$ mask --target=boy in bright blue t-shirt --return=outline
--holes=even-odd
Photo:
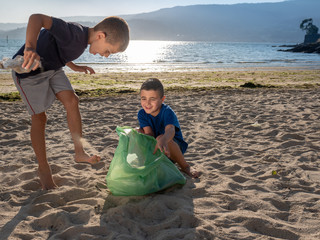
[[[199,174],[195,171],[191,171],[190,166],[185,160],[183,154],[186,152],[188,145],[183,138],[179,122],[175,113],[168,105],[164,104],[165,97],[162,83],[157,78],[150,78],[142,84],[140,90],[141,104],[142,108],[138,113],[138,118],[140,127],[139,132],[155,137],[157,142],[154,152],[155,153],[158,149],[164,153],[174,162],[178,163],[182,171],[189,175],[189,176],[197,178]]]

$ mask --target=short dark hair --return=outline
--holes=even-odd
[[[125,51],[129,43],[129,27],[126,21],[122,18],[116,16],[112,16],[106,18],[99,23],[94,27],[94,31],[101,31],[105,33],[106,35],[106,40],[112,44],[120,44],[119,47],[119,51]]]
[[[161,99],[164,95],[164,89],[162,84],[159,79],[155,78],[150,78],[144,82],[141,86],[140,91],[141,93],[141,90],[151,90],[158,91]]]

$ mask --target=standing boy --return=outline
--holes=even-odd
[[[107,17],[93,28],[86,27],[75,23],[68,23],[60,19],[40,14],[34,14],[29,17],[26,35],[26,40],[25,45],[14,55],[24,55],[24,60],[22,67],[29,70],[33,63],[36,63],[29,73],[20,74],[13,72],[13,78],[23,100],[26,105],[32,121],[31,128],[31,141],[38,163],[38,172],[43,189],[52,189],[57,187],[52,177],[51,169],[48,163],[46,154],[45,137],[45,128],[47,119],[45,111],[50,107],[56,98],[62,102],[67,113],[67,119],[68,125],[74,144],[76,162],[87,162],[92,164],[100,161],[100,157],[96,155],[90,156],[85,152],[81,139],[82,137],[82,130],[81,117],[79,109],[79,100],[62,68],[66,65],[75,71],[83,72],[92,74],[95,73],[91,67],[75,65],[72,61],[78,58],[90,44],[89,52],[92,54],[99,54],[102,56],[107,57],[111,54],[124,51],[127,47],[129,42],[129,29],[127,24],[123,19],[116,17]]]
[[[155,153],[158,149],[167,155],[172,161],[176,162],[180,166],[181,170],[190,176],[197,178],[199,174],[195,171],[191,171],[190,166],[185,160],[183,155],[187,149],[188,145],[183,138],[179,122],[175,113],[168,105],[164,104],[165,97],[164,94],[164,89],[162,84],[157,78],[150,78],[142,84],[140,90],[141,104],[142,108],[138,113],[138,118],[140,127],[139,132],[155,137],[157,142],[154,152]]]

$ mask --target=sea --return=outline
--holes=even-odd
[[[241,70],[261,68],[276,68],[281,67],[311,69],[320,69],[320,54],[298,53],[279,51],[290,48],[282,45],[293,45],[296,43],[254,43],[232,42],[204,42],[182,41],[152,41],[132,40],[125,52],[111,55],[107,58],[90,54],[87,48],[80,58],[73,61],[78,64],[91,66],[97,72],[103,73],[112,72],[159,72],[204,71],[225,70],[234,69]],[[24,40],[0,39],[0,60],[6,57],[12,57],[24,43]],[[70,71],[66,66],[66,71]]]

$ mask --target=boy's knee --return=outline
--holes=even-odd
[[[66,109],[72,108],[73,109],[79,105],[79,97],[75,94],[71,95],[68,99],[68,100],[63,103]]]
[[[72,106],[79,105],[79,97],[75,94],[73,94],[73,96],[71,100],[71,104],[74,105]]]
[[[77,95],[72,91],[68,90],[64,91],[62,91],[56,94],[56,96],[62,103],[66,109],[77,107],[79,103],[79,99]]]
[[[45,112],[38,114],[36,114],[32,115],[32,121],[38,121],[36,122],[46,123],[47,121],[47,117]]]
[[[169,148],[174,151],[178,152],[179,150],[182,154],[182,152],[180,148],[179,144],[172,139],[172,141],[171,139],[168,143]]]

